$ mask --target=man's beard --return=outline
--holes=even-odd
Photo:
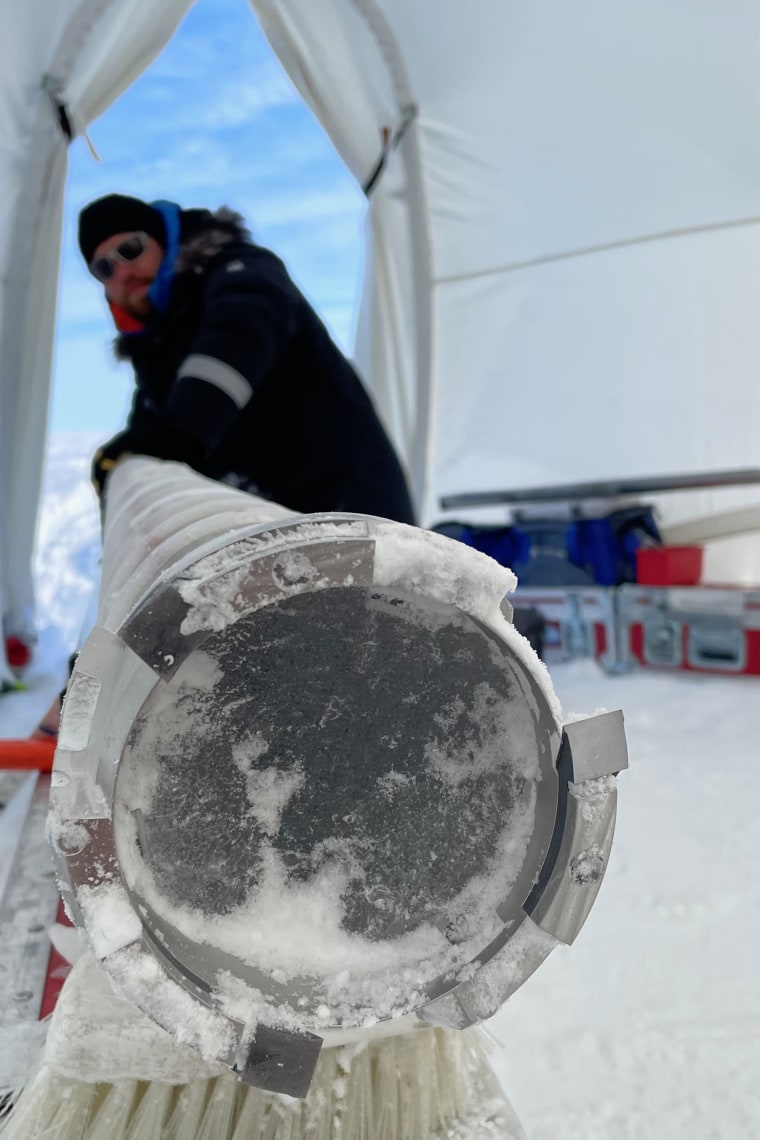
[[[154,311],[146,291],[135,298],[128,297],[120,307],[131,316],[139,320],[146,320],[152,315]]]

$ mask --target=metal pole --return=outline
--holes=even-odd
[[[305,1097],[322,1045],[366,1039],[370,1024],[389,1034],[431,1025],[458,1030],[491,1016],[559,941],[571,942],[586,919],[606,867],[615,822],[615,773],[627,766],[621,714],[609,714],[563,728],[548,674],[510,622],[511,571],[441,535],[366,516],[302,516],[204,479],[180,465],[133,457],[114,470],[108,484],[100,610],[69,684],[52,782],[51,829],[66,906],[119,990],[177,1038],[261,1088]]]

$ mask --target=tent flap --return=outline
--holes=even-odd
[[[162,49],[191,0],[152,5],[144,0],[126,0],[118,6],[103,0],[31,0],[23,5],[1,0],[5,66],[0,71],[0,144],[3,155],[0,192],[0,475],[3,491],[0,515],[0,598],[3,632],[32,636],[34,602],[31,563],[41,485],[48,410],[68,138],[64,126],[80,131],[122,91]]]

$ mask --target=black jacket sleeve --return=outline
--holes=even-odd
[[[161,414],[148,396],[138,387],[135,393],[125,429],[118,433],[97,449],[91,464],[91,480],[99,496],[103,493],[107,477],[118,461],[126,455],[142,455],[185,463],[192,467],[200,468],[203,457],[203,448],[196,437],[185,431]]]
[[[127,431],[142,433],[151,432],[157,429],[161,421],[161,412],[150,397],[138,386],[134,392],[131,406],[127,421]]]
[[[188,354],[180,365],[165,407],[165,415],[176,427],[201,440],[206,455],[216,448],[251,398],[255,390],[287,351],[296,330],[300,296],[279,259],[268,251],[252,246],[236,246],[209,272],[199,327]]]
[[[91,480],[98,494],[102,494],[108,475],[120,459],[128,455],[140,455],[185,463],[199,470],[204,456],[197,440],[180,429],[175,428],[169,423],[162,423],[153,431],[137,431],[127,429],[119,433],[97,449],[91,464]]]

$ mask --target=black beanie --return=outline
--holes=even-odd
[[[166,231],[162,215],[148,204],[137,198],[115,194],[111,194],[96,200],[84,208],[79,215],[79,246],[85,260],[88,264],[92,261],[95,250],[105,240],[118,233],[144,232],[166,247]]]

